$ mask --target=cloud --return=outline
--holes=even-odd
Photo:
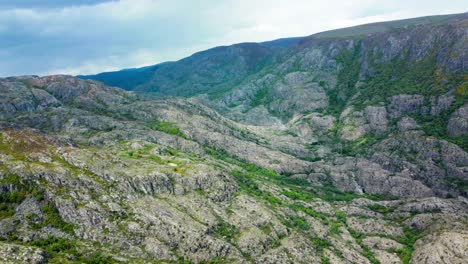
[[[105,2],[114,1],[116,0],[38,0],[14,0],[16,1],[8,0],[0,0],[0,7],[5,8],[55,8],[71,6],[93,5]]]
[[[346,1],[332,0],[322,1],[300,0],[227,0],[223,1],[209,0],[188,1],[184,0],[169,0],[73,1],[41,1],[41,5],[34,5],[32,1],[15,1],[6,8],[0,8],[0,76],[31,74],[53,74],[58,73],[85,74],[153,64],[168,60],[176,60],[200,50],[216,46],[248,41],[262,41],[285,37],[309,35],[320,31],[371,22],[435,14],[464,12],[466,7],[465,1],[454,0],[443,3],[434,0],[420,1],[402,1],[360,0]],[[7,1],[0,0],[0,6]]]

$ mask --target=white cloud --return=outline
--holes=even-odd
[[[191,1],[181,0],[123,0],[83,6],[69,5],[59,8],[33,8],[25,9],[23,5],[16,8],[3,8],[0,13],[0,76],[24,74],[49,74],[56,73],[85,74],[151,64],[181,58],[199,50],[221,45],[250,41],[264,41],[283,37],[302,36],[326,30],[371,22],[445,13],[465,12],[468,5],[464,0],[453,0],[446,2],[431,0],[402,1],[362,0],[344,1],[332,0],[322,1],[300,0],[228,0],[224,1],[208,0]]]

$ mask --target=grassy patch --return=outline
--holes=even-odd
[[[309,224],[307,222],[304,218],[297,216],[289,215],[284,219],[283,224],[288,227],[300,230],[309,230],[310,228]]]
[[[84,254],[80,251],[80,247],[75,240],[71,239],[60,238],[52,237],[51,236],[45,239],[37,239],[29,243],[29,245],[40,247],[48,253],[48,263],[75,263],[98,264],[105,264],[120,263],[111,257],[106,255],[99,251],[91,252],[88,254]],[[76,259],[72,261],[68,259],[67,255],[73,255]]]
[[[218,223],[217,225],[213,227],[212,232],[217,236],[224,239],[229,242],[233,242],[231,241],[240,234],[240,231],[234,226],[224,221],[221,217],[216,214],[214,214],[216,218]]]
[[[269,88],[265,86],[262,87],[256,91],[254,98],[252,99],[251,106],[254,107],[261,105],[268,94]]]
[[[381,213],[382,214],[386,214],[394,212],[394,209],[390,207],[383,206],[379,204],[371,204],[367,206],[369,209],[375,212]]]
[[[341,226],[339,222],[332,222],[330,226],[330,230],[329,228],[331,234],[338,235],[342,233],[340,228]]]
[[[10,192],[0,193],[0,219],[3,219],[13,217],[14,213],[15,213],[14,209],[16,205],[20,203],[26,196],[26,193],[18,191],[12,191],[14,192]]]
[[[40,226],[50,226],[55,227],[65,232],[70,234],[74,234],[74,230],[75,226],[73,224],[65,222],[61,217],[56,207],[49,203],[45,205],[42,209],[42,210],[44,214],[44,219],[41,223]]]
[[[325,239],[320,238],[316,237],[311,237],[312,244],[313,244],[315,249],[319,252],[321,252],[325,249],[329,248],[332,246],[331,242]]]
[[[385,138],[381,136],[371,135],[366,135],[354,141],[348,141],[343,143],[341,154],[348,156],[355,156],[359,154],[365,154],[371,146],[381,141]]]
[[[406,226],[403,226],[404,236],[400,238],[396,238],[396,241],[404,245],[404,248],[400,249],[395,249],[392,251],[396,252],[404,264],[409,264],[411,259],[412,254],[414,250],[414,245],[416,241],[424,236],[423,232],[421,230],[413,229],[410,228]]]
[[[325,256],[321,256],[321,264],[331,264],[331,262],[329,258]]]
[[[176,123],[172,122],[164,121],[153,121],[148,123],[147,122],[146,126],[154,130],[160,131],[171,135],[175,135],[183,138],[187,138],[178,127]]]
[[[3,219],[13,217],[14,213],[15,213],[14,208],[24,200],[27,196],[31,194],[40,197],[36,188],[29,187],[21,182],[21,178],[16,174],[7,173],[0,181],[0,185],[8,185],[12,186],[12,191],[8,192],[0,192],[0,219]]]
[[[353,96],[356,92],[356,84],[359,78],[359,74],[362,63],[360,59],[361,55],[361,43],[358,43],[352,50],[344,49],[335,57],[336,61],[340,64],[341,68],[338,74],[337,79],[337,84],[335,88],[327,91],[329,99],[329,108],[326,110],[331,114],[337,116],[342,112],[346,105],[347,100]]]
[[[352,237],[353,237],[363,250],[362,255],[366,257],[372,264],[380,264],[380,262],[375,256],[371,250],[365,245],[364,245],[362,241],[364,236],[363,235],[363,234],[356,231],[348,227],[348,230]]]
[[[459,189],[465,192],[468,192],[468,180],[458,178],[454,177],[447,177],[443,180],[450,186]]]
[[[313,210],[312,208],[306,207],[300,204],[294,204],[292,205],[288,205],[286,206],[290,208],[297,212],[299,211],[303,212],[312,217],[315,218],[323,220],[327,220],[328,216],[324,214]]]

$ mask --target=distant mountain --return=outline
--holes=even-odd
[[[259,44],[271,47],[289,47],[295,44],[304,38],[305,37],[293,37],[291,38],[283,38],[270,41],[262,42]]]
[[[392,54],[386,54],[387,58],[381,62],[385,62],[398,56],[402,56],[418,48],[410,45],[420,44],[423,38],[430,37],[435,39],[427,39],[429,47],[420,47],[420,52],[429,52],[428,48],[436,48],[433,43],[438,37],[442,43],[436,45],[452,45],[450,41],[457,34],[463,34],[459,31],[466,21],[466,14],[436,16],[377,23],[323,32],[307,37],[281,39],[262,43],[245,43],[215,48],[200,52],[176,62],[170,62],[134,70],[126,70],[78,77],[85,79],[93,79],[101,81],[107,84],[142,93],[151,93],[161,96],[192,96],[200,94],[219,95],[247,84],[250,79],[258,79],[259,75],[264,75],[271,71],[279,70],[292,72],[294,66],[301,71],[311,71],[303,62],[308,58],[299,58],[309,49],[328,53],[320,59],[334,61],[340,50],[347,49],[346,42],[355,41],[349,45],[355,46],[363,41],[370,46],[363,46],[359,55],[361,60],[368,59],[370,50],[376,48],[383,52],[389,48],[395,49]],[[394,46],[398,41],[402,41],[400,47]],[[331,53],[325,49],[334,49],[335,53]],[[289,69],[277,69],[281,65]],[[395,43],[389,43],[393,38]],[[411,38],[406,41],[402,38]],[[451,46],[444,47],[450,50]],[[327,66],[331,70],[332,65]],[[291,57],[296,59],[292,62]],[[284,65],[288,61],[289,65]]]
[[[168,62],[151,66],[135,69],[127,69],[119,71],[102,73],[94,75],[80,75],[79,78],[98,80],[112,86],[117,86],[129,90],[135,90],[167,96],[191,96],[203,93],[208,93],[212,94],[224,91],[237,84],[245,77],[258,71],[261,67],[273,63],[271,60],[279,50],[292,46],[302,39],[302,37],[286,38],[260,43],[244,43],[228,46],[218,47],[197,53],[189,57],[176,62]]]

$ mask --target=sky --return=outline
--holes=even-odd
[[[0,0],[0,76],[66,74],[89,74],[150,65],[166,61],[177,60],[202,50],[217,46],[245,42],[254,42],[271,40],[286,37],[305,36],[322,31],[373,22],[440,14],[461,13],[468,11],[468,1],[464,0],[324,0],[145,0]]]

